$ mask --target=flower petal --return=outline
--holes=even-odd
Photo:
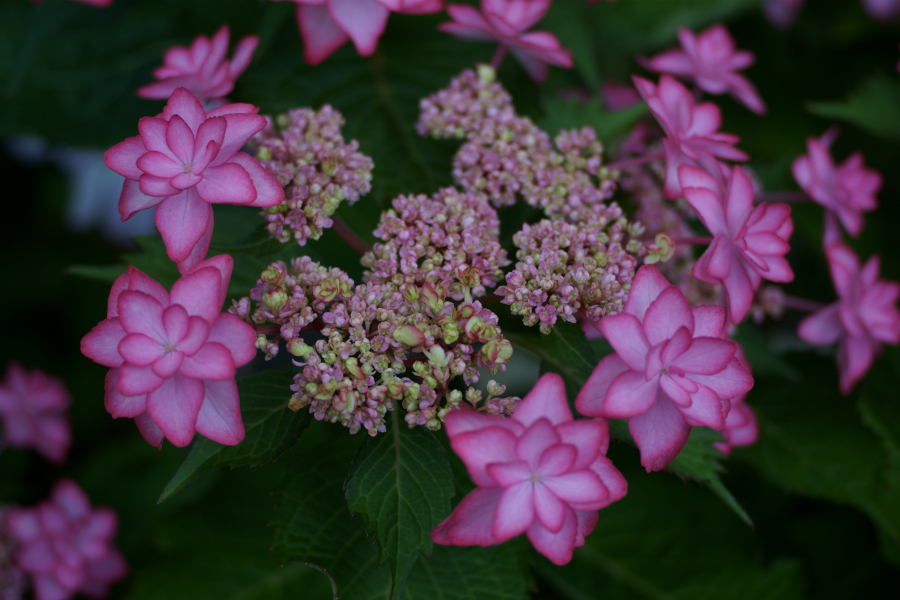
[[[573,509],[567,509],[563,525],[558,532],[554,533],[547,529],[537,521],[533,522],[527,531],[528,538],[537,550],[555,564],[563,565],[571,561],[578,531],[578,520]]]
[[[208,336],[208,341],[219,343],[228,348],[232,356],[235,366],[242,366],[250,362],[257,355],[255,346],[256,334],[252,327],[235,315],[227,313],[220,313],[213,327]]]
[[[431,535],[435,543],[447,545],[468,546],[476,545],[481,546],[495,545],[501,542],[492,534],[493,523],[503,489],[499,487],[479,487],[471,492],[458,504],[449,517],[432,530]]]
[[[680,412],[671,400],[660,394],[651,408],[646,413],[629,419],[628,423],[630,432],[640,450],[641,456],[641,463],[648,472],[657,471],[665,467],[680,451],[688,439],[691,429]]]
[[[119,319],[126,333],[141,333],[163,345],[166,341],[166,337],[162,319],[164,309],[156,299],[142,292],[128,290],[121,293],[118,297],[118,307]]]
[[[161,449],[162,444],[165,437],[162,430],[155,424],[147,412],[144,412],[134,418],[134,421],[144,439],[153,446]]]
[[[188,378],[176,373],[161,386],[149,394],[147,400],[148,413],[156,424],[164,433],[166,438],[175,445],[181,447],[188,445],[193,438],[198,415],[205,395],[203,382],[195,379]]]
[[[691,336],[694,330],[693,313],[690,305],[679,288],[672,286],[662,292],[659,296],[648,308],[643,320],[643,329],[650,345],[654,346],[672,338],[679,329],[684,327]]]
[[[327,4],[330,16],[333,20],[350,38],[361,56],[369,56],[374,52],[380,37],[384,31],[390,10],[374,0],[330,0]]]
[[[657,398],[659,386],[659,377],[654,377],[648,381],[643,373],[629,370],[617,376],[611,383],[603,400],[601,416],[608,418],[628,418],[643,414],[652,408]]]
[[[494,518],[492,530],[493,536],[501,543],[519,535],[525,532],[534,520],[533,485],[531,481],[526,481],[504,489],[500,498]]]
[[[550,423],[555,424],[571,421],[573,417],[569,408],[565,390],[565,385],[562,377],[554,373],[546,373],[540,377],[534,386],[518,405],[514,411],[513,418],[527,427],[542,418],[548,419]]]
[[[485,486],[497,485],[487,469],[488,465],[494,463],[506,463],[519,460],[516,450],[517,439],[514,434],[504,428],[494,426],[481,429],[467,431],[463,433],[449,434],[452,448],[465,464],[472,480],[476,485]]]
[[[238,390],[234,378],[223,381],[205,381],[205,396],[197,419],[196,428],[197,432],[214,441],[226,445],[236,445],[246,437],[240,409]]]
[[[104,386],[105,390],[104,403],[105,408],[113,418],[133,418],[146,411],[146,395],[128,396],[120,392],[118,388],[119,376],[119,369],[110,369],[106,376]]]
[[[180,367],[180,371],[184,376],[196,379],[221,381],[234,378],[235,372],[235,366],[231,354],[225,346],[214,342],[207,342],[194,356],[186,357]]]
[[[165,347],[157,341],[141,333],[134,333],[128,335],[123,338],[119,345],[119,352],[123,359],[132,364],[140,366],[149,366],[165,354]]]
[[[576,401],[576,408],[579,413],[589,416],[601,416],[603,412],[603,400],[612,381],[620,374],[630,370],[617,354],[609,354],[599,362],[579,392]]]
[[[196,186],[200,198],[209,203],[249,205],[257,199],[257,193],[252,180],[246,170],[238,164],[232,163],[226,163],[219,166],[209,166],[203,172],[203,179]]]
[[[99,364],[110,367],[120,367],[124,361],[118,350],[119,343],[128,335],[118,318],[112,318],[99,322],[81,341],[81,353]]]
[[[144,395],[158,388],[163,384],[164,380],[155,373],[150,366],[136,366],[127,363],[120,367],[119,378],[117,388],[121,393],[127,396],[137,396]]]
[[[166,198],[157,209],[155,216],[155,222],[165,243],[167,253],[170,259],[176,262],[181,262],[187,259],[196,245],[201,239],[206,231],[209,221],[212,217],[212,210],[209,204],[200,199],[195,187],[183,191],[177,195]]]
[[[256,159],[243,152],[236,152],[229,162],[237,164],[246,170],[251,179],[257,193],[256,199],[249,205],[256,207],[268,207],[280,205],[285,200],[284,190],[278,183],[276,179],[263,168]]]
[[[212,267],[204,267],[181,278],[174,284],[170,293],[170,302],[184,307],[189,315],[199,317],[211,324],[216,322],[224,301],[221,291],[222,276],[220,271]]]
[[[624,312],[632,315],[642,321],[646,311],[664,290],[672,286],[669,282],[655,266],[645,265],[638,269],[633,281],[625,306]]]
[[[331,17],[327,5],[311,5],[297,4],[296,18],[304,43],[304,57],[307,63],[314,66],[319,64],[350,39],[346,34]]]
[[[134,137],[128,138],[104,152],[104,164],[110,169],[129,180],[138,180],[142,174],[142,170],[138,167],[137,162],[147,150],[142,141],[142,137],[139,135]]]
[[[140,189],[140,183],[136,180],[126,180],[123,185],[122,193],[119,200],[118,209],[123,221],[128,220],[134,213],[157,206],[165,198],[154,196],[150,196],[143,193]]]
[[[629,369],[640,371],[644,370],[650,346],[641,323],[637,318],[630,314],[621,313],[602,317],[599,326],[601,331],[620,358]]]

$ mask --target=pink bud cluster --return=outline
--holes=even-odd
[[[285,244],[292,236],[302,247],[309,239],[318,240],[324,230],[333,225],[331,217],[343,200],[351,204],[370,191],[374,165],[371,158],[358,151],[359,143],[355,140],[346,144],[340,131],[345,122],[343,116],[328,104],[317,111],[307,108],[295,109],[280,115],[250,141],[250,146],[256,149],[256,158],[285,190],[285,200],[281,204],[267,208],[261,213],[269,223],[267,229],[272,237]]]
[[[574,225],[563,221],[542,220],[534,225],[524,225],[522,230],[515,234],[513,240],[518,249],[516,269],[506,275],[506,284],[496,291],[510,307],[513,314],[520,315],[527,326],[539,325],[545,335],[558,319],[574,323],[577,315],[596,322],[602,315],[620,313],[644,247],[634,239],[642,233],[641,225],[629,222],[619,206],[613,203],[608,206],[597,204],[590,219]]]
[[[364,273],[364,280],[400,285],[405,284],[440,283],[448,287],[450,298],[461,302],[469,292],[471,298],[483,296],[488,288],[494,288],[503,277],[502,268],[510,263],[498,240],[500,223],[496,211],[482,198],[473,194],[461,193],[453,188],[444,188],[432,196],[420,195],[400,196],[391,201],[393,208],[384,212],[374,235],[383,240],[361,259],[368,270]]]
[[[294,363],[303,368],[295,377],[291,407],[295,410],[308,406],[316,418],[342,423],[354,433],[363,427],[372,435],[385,431],[385,414],[400,405],[405,409],[407,424],[439,429],[443,415],[462,400],[462,392],[448,390],[451,379],[461,375],[467,385],[479,380],[478,366],[494,374],[503,370],[512,353],[512,345],[501,336],[497,316],[476,301],[457,304],[447,300],[449,289],[439,282],[419,285],[372,281],[354,287],[352,279],[338,269],[327,269],[305,257],[293,260],[290,270],[282,261],[271,264],[250,294],[258,308],[250,315],[250,299],[241,299],[231,311],[258,324],[273,322],[279,325],[279,337],[287,340],[287,351],[302,360]],[[310,346],[297,334],[304,329],[318,329],[323,337]],[[256,343],[271,356],[277,353],[277,342],[261,336]],[[418,381],[399,376],[411,368]]]
[[[516,115],[508,94],[495,80],[495,73],[489,66],[480,66],[478,76],[471,70],[465,71],[446,88],[420,102],[420,116],[417,128],[420,134],[441,138],[449,137],[466,138],[453,160],[453,177],[465,192],[483,194],[496,206],[507,206],[521,200],[544,211],[549,217],[573,220],[580,209],[603,202],[613,195],[616,185],[610,174],[602,165],[603,146],[591,127],[561,132],[554,141],[528,118]]]

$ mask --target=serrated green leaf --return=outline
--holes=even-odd
[[[291,374],[283,371],[263,371],[249,376],[238,383],[242,416],[246,433],[245,439],[236,446],[225,446],[200,436],[195,440],[187,457],[160,495],[159,502],[165,501],[186,487],[207,470],[225,467],[254,466],[274,460],[291,448],[308,423],[310,417],[307,411],[296,413],[287,409],[290,396]]]
[[[445,449],[430,431],[422,427],[408,428],[395,410],[390,432],[366,440],[354,461],[345,485],[347,503],[351,511],[362,516],[368,531],[374,534],[379,546],[381,564],[390,559],[394,586],[390,598],[399,599],[404,589],[407,577],[419,554],[430,557],[433,545],[429,532],[450,513],[450,500],[454,493],[453,477]]]
[[[846,100],[837,102],[820,101],[807,103],[807,109],[815,115],[828,119],[835,119],[852,123],[865,129],[872,134],[892,139],[900,138],[900,81],[895,77],[876,76],[866,80],[860,87],[849,95]]]

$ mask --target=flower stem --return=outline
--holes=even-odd
[[[811,198],[805,193],[801,191],[785,191],[781,192],[777,192],[761,193],[755,196],[755,201],[758,203],[762,202],[773,203],[785,203],[789,204],[794,203],[798,203],[811,201]]]
[[[370,246],[353,232],[339,217],[332,215],[333,224],[332,228],[339,237],[344,241],[355,251],[362,256],[371,250]]]
[[[673,240],[676,245],[707,245],[713,242],[713,238],[706,236],[699,237],[693,237],[677,238]]]
[[[507,48],[505,44],[500,44],[494,54],[492,58],[490,63],[492,68],[497,72],[506,54]]]
[[[607,170],[619,170],[638,166],[664,157],[664,152],[658,151],[638,157],[617,161],[604,165]]]
[[[790,309],[802,312],[814,312],[823,308],[827,305],[821,302],[798,297],[794,296],[786,295],[784,297],[784,307]]]

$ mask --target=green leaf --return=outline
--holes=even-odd
[[[159,502],[163,502],[185,488],[207,470],[225,467],[256,466],[276,459],[291,448],[308,423],[310,417],[307,411],[296,413],[287,409],[290,396],[291,374],[283,371],[263,371],[249,376],[238,383],[241,405],[241,411],[246,433],[245,439],[236,446],[225,446],[200,436],[195,440],[187,457],[160,495]]]
[[[820,117],[845,121],[858,125],[872,134],[892,139],[900,139],[900,83],[895,75],[887,77],[880,75],[868,79],[843,101],[832,101],[808,102],[806,106],[810,112]]]
[[[591,89],[596,91],[599,87],[600,80],[595,51],[591,42],[591,32],[586,14],[589,9],[585,3],[579,1],[563,0],[557,2],[553,2],[548,13],[541,21],[541,28],[556,34],[557,38],[565,41],[565,47],[572,52],[574,60],[574,68]]]
[[[104,265],[100,266],[94,265],[75,265],[67,268],[64,272],[66,274],[86,279],[109,283],[113,283],[119,276],[125,272],[126,266],[122,264],[115,264],[113,265]]]
[[[355,460],[345,485],[347,502],[350,510],[362,516],[368,530],[375,535],[380,551],[382,564],[389,559],[391,563],[393,582],[392,598],[400,599],[408,576],[420,552],[427,558],[431,555],[433,544],[429,532],[450,513],[450,500],[454,493],[453,478],[446,451],[431,432],[422,427],[408,428],[395,410],[391,430],[386,434],[367,439]]]
[[[284,249],[286,245],[271,237],[265,227],[264,222],[251,233],[235,242],[229,243],[213,243],[211,246],[211,252],[236,253],[245,254],[255,258],[267,257],[280,252]],[[293,239],[287,243],[294,245]]]
[[[603,108],[599,98],[593,98],[585,104],[575,97],[564,101],[556,97],[544,98],[543,105],[546,116],[538,125],[553,137],[561,129],[575,129],[588,125],[595,129],[598,139],[608,146],[629,132],[633,127],[648,111],[647,105],[642,102],[622,110],[612,111]]]

